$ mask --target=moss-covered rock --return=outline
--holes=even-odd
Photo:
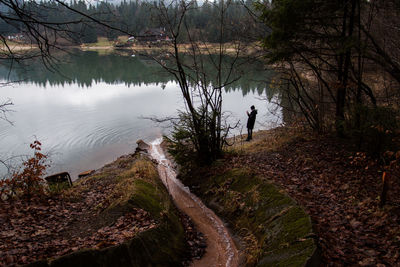
[[[54,267],[107,266],[181,266],[187,254],[187,250],[183,228],[177,211],[166,189],[159,178],[154,163],[142,155],[136,155],[132,162],[124,162],[131,167],[122,171],[118,171],[115,165],[122,164],[120,161],[110,165],[102,171],[86,179],[109,179],[115,182],[114,189],[106,199],[107,206],[102,208],[101,217],[113,218],[112,214],[117,214],[137,208],[147,211],[154,220],[158,222],[157,227],[141,232],[132,239],[121,244],[101,249],[84,249],[58,258],[35,262],[27,265],[33,267],[50,266]],[[74,190],[73,194],[77,195],[88,189],[81,181]]]
[[[240,237],[246,257],[246,265],[253,266],[303,266],[310,265],[316,250],[316,246],[313,236],[311,221],[309,217],[301,207],[294,201],[270,182],[255,175],[249,169],[232,169],[222,173],[211,175],[185,175],[181,178],[188,184],[192,186],[200,197],[223,218],[229,223],[232,230]]]

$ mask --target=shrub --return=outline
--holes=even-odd
[[[30,198],[34,195],[42,195],[45,193],[44,188],[44,184],[43,176],[47,167],[46,163],[47,156],[41,153],[41,143],[36,140],[31,144],[30,143],[30,148],[34,150],[34,155],[22,163],[23,168],[22,171],[18,171],[13,173],[10,178],[1,180],[0,183],[0,197],[4,199],[16,196],[18,196]]]
[[[176,163],[182,166],[187,166],[192,164],[196,159],[197,154],[194,147],[193,142],[193,138],[194,134],[193,133],[190,126],[190,119],[188,115],[181,113],[179,123],[175,123],[170,137],[165,136],[164,138],[168,141],[168,151],[173,157]]]
[[[347,127],[347,131],[356,141],[359,149],[362,149],[374,156],[378,157],[385,151],[394,149],[396,145],[394,142],[399,126],[397,119],[397,113],[394,109],[387,107],[379,107],[357,106],[350,118],[350,122]]]

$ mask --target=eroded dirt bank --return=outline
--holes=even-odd
[[[201,259],[193,261],[192,266],[205,266],[203,267],[215,266],[234,267],[239,266],[239,253],[233,240],[223,222],[217,217],[213,211],[209,209],[179,181],[176,178],[176,174],[169,161],[165,156],[160,144],[161,140],[157,140],[151,144],[151,156],[158,161],[158,169],[160,177],[170,193],[177,207],[183,212],[190,216],[196,226],[207,238],[207,249],[205,254]]]

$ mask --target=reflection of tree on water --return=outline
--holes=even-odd
[[[174,77],[168,73],[164,71],[162,67],[145,57],[138,56],[134,57],[124,55],[114,54],[99,55],[99,53],[91,51],[77,51],[73,55],[67,54],[61,57],[57,67],[60,73],[48,71],[42,64],[40,60],[33,60],[30,62],[24,62],[22,66],[13,66],[10,72],[10,64],[6,64],[0,65],[0,79],[6,80],[7,79],[14,81],[21,80],[27,82],[32,82],[43,87],[47,84],[64,86],[76,83],[80,86],[90,87],[99,82],[104,82],[110,84],[123,83],[128,86],[132,85],[136,86],[154,84],[161,86],[169,82],[174,81]],[[261,95],[266,93],[268,98],[272,97],[276,93],[268,85],[268,81],[272,74],[272,72],[265,71],[262,62],[253,62],[250,64],[243,64],[241,69],[236,70],[236,74],[239,79],[225,87],[226,92],[241,90],[245,96],[250,92]],[[210,60],[209,66],[205,66],[205,70],[213,70],[212,62]],[[209,75],[209,81],[211,85],[216,83],[213,79],[213,75]]]

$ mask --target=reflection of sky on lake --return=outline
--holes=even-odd
[[[1,88],[1,99],[10,98],[14,104],[8,117],[15,125],[10,125],[0,120],[0,158],[4,159],[11,156],[30,153],[28,146],[35,138],[42,142],[44,151],[51,154],[51,167],[50,172],[69,171],[74,177],[78,173],[89,169],[98,168],[124,154],[134,152],[136,140],[141,139],[149,142],[167,130],[142,117],[163,117],[176,115],[176,109],[183,109],[183,104],[177,84],[173,82],[168,82],[164,90],[158,85],[153,84],[129,87],[122,83],[110,84],[100,82],[90,87],[83,87],[73,83],[67,86],[52,86],[48,85],[44,87],[30,83],[23,83]],[[277,120],[269,112],[271,105],[266,101],[258,99],[259,95],[250,92],[245,97],[240,90],[224,94],[224,110],[231,112],[232,116],[231,121],[240,120],[245,133],[245,125],[247,117],[245,112],[253,103],[259,111],[258,120],[264,122]]]

